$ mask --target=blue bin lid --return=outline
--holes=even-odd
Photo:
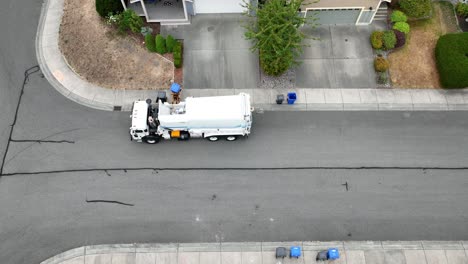
[[[177,83],[172,83],[171,88],[170,87],[171,92],[175,93],[179,93],[181,90],[181,88],[179,84]]]
[[[292,246],[290,249],[291,257],[297,257],[301,256],[301,247],[297,246]]]
[[[328,258],[333,260],[334,259],[339,259],[339,252],[337,248],[329,248],[328,251]]]

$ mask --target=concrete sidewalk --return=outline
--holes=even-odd
[[[271,264],[280,263],[275,258],[275,247],[281,247],[302,246],[301,258],[296,259],[285,258],[281,263],[288,264],[308,264],[317,263],[316,258],[317,252],[332,247],[338,248],[340,253],[340,259],[327,262],[339,264],[433,264],[468,264],[468,241],[354,241],[316,242],[256,242],[234,243],[205,243],[183,244],[130,244],[86,246],[70,250],[42,262],[41,264]]]
[[[257,108],[269,111],[280,110],[308,110],[312,111],[321,110],[334,110],[343,111],[354,110],[377,111],[400,110],[406,111],[429,110],[439,111],[444,110],[468,110],[468,89],[454,90],[414,89],[326,89],[308,88],[292,90],[278,89],[264,89],[253,88],[249,89],[185,89],[182,97],[193,96],[208,96],[236,94],[240,92],[246,92],[251,94],[252,104]],[[155,99],[157,91],[141,91],[131,90],[127,91],[106,89],[89,83],[82,79],[68,66],[61,53],[58,46],[59,29],[63,10],[63,0],[45,0],[43,5],[36,38],[36,51],[39,65],[45,77],[56,89],[66,97],[76,102],[93,108],[112,111],[116,110],[129,111],[133,102],[139,99],[143,100],[149,98]],[[296,92],[298,98],[295,105],[275,105],[276,94],[285,94],[289,92]]]

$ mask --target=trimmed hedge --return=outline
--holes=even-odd
[[[172,37],[174,36],[168,35],[166,38],[166,44],[167,52],[172,53],[175,45],[176,44],[176,40]]]
[[[115,15],[123,11],[124,9],[120,0],[95,0],[95,4],[96,10],[99,15],[104,18],[107,17],[111,13]]]
[[[182,43],[178,41],[177,41],[174,46],[173,54],[174,60],[174,64],[176,68],[181,68],[182,66],[183,57],[182,54],[183,54],[182,50]]]
[[[156,52],[160,54],[165,54],[167,52],[166,45],[166,41],[164,37],[162,35],[158,34],[155,39],[156,47]]]
[[[397,30],[406,34],[408,34],[410,31],[410,27],[408,23],[404,22],[397,22],[393,25],[393,29],[396,30]]]
[[[395,35],[396,37],[396,41],[395,48],[399,48],[404,46],[406,43],[406,34],[400,31],[396,30],[394,30]]]
[[[431,13],[431,0],[400,0],[399,4],[402,10],[409,16],[415,18],[420,18],[429,16]]]
[[[448,88],[463,88],[468,87],[468,31],[463,33],[448,34],[439,38],[435,50],[436,62],[440,77],[440,81],[443,87]]]
[[[151,52],[156,52],[156,48],[155,39],[154,35],[150,34],[146,34],[148,35],[145,35],[145,42],[147,49]]]
[[[383,40],[383,47],[385,50],[389,50],[395,48],[396,42],[396,37],[394,32],[389,30],[390,31],[384,31],[382,38]]]
[[[389,64],[388,60],[382,57],[376,57],[374,61],[374,67],[377,72],[383,72],[387,71],[390,65]]]
[[[371,33],[371,37],[370,38],[371,44],[374,49],[381,49],[383,46],[383,42],[382,38],[383,36],[383,32],[381,31],[375,31]]]
[[[401,11],[397,10],[395,11],[393,11],[391,15],[391,22],[395,23],[398,22],[407,22],[407,18],[406,14]]]

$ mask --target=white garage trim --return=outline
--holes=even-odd
[[[310,11],[319,11],[324,10],[322,11],[345,10],[360,10],[359,16],[357,18],[355,22],[355,25],[368,25],[366,24],[359,24],[358,22],[361,16],[363,11],[364,11],[365,7],[336,7],[332,8],[306,8],[305,12],[303,12],[304,14],[304,19],[307,15],[307,12]]]
[[[195,10],[196,14],[210,14],[231,13],[242,13],[246,10],[241,6],[244,4],[243,0],[195,0],[194,2]]]

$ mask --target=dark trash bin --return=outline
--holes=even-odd
[[[282,104],[283,103],[285,99],[284,94],[278,94],[276,99],[276,103],[278,104]]]
[[[276,250],[276,256],[277,260],[279,258],[285,258],[287,255],[287,249],[283,247],[277,247]]]

